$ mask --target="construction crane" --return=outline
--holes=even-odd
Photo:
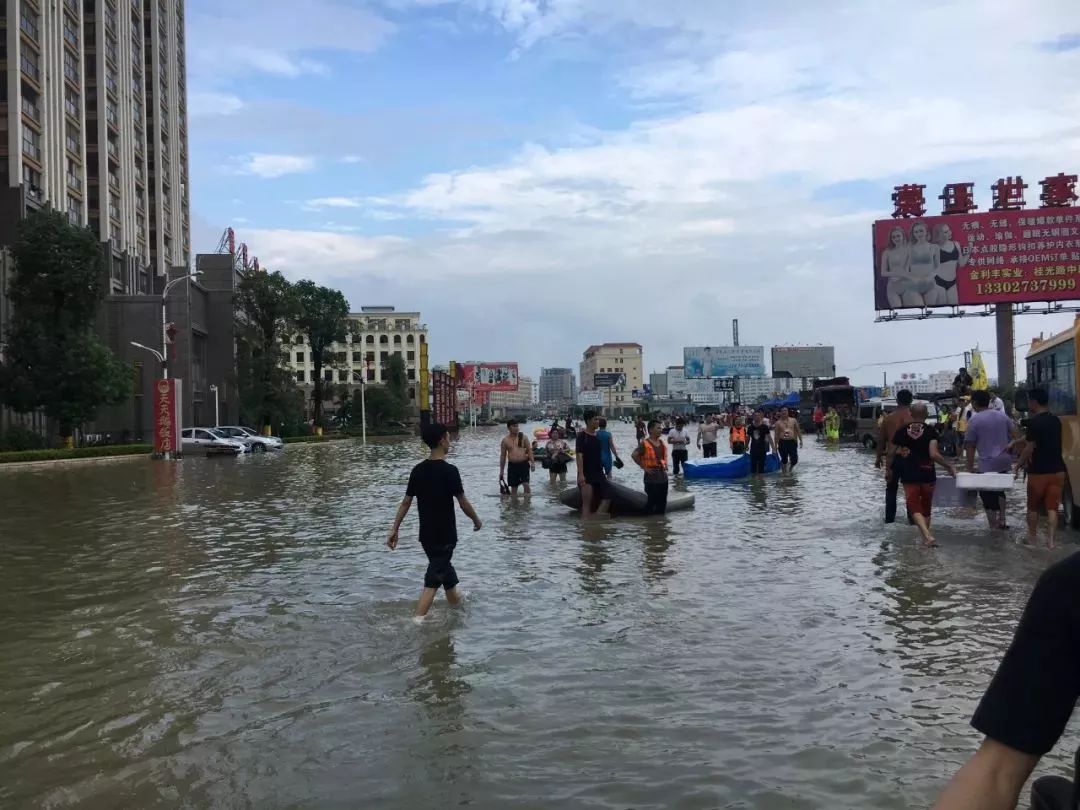
[[[249,257],[248,247],[245,242],[237,246],[235,232],[232,227],[227,227],[222,235],[215,252],[219,254],[227,253],[234,257],[234,269],[238,272],[258,272],[260,268],[258,257]]]

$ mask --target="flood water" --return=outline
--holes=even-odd
[[[475,535],[462,517],[455,564],[469,597],[464,611],[449,610],[440,596],[425,625],[410,620],[426,564],[411,516],[393,553],[383,543],[411,466],[425,455],[419,443],[292,445],[284,454],[168,463],[140,460],[33,471],[0,471],[0,807],[237,807],[882,808],[926,807],[979,739],[967,722],[1009,639],[1031,587],[1044,567],[1073,550],[1035,551],[986,536],[984,519],[949,513],[938,521],[939,550],[921,550],[907,525],[881,526],[883,486],[866,451],[808,444],[796,473],[752,482],[690,483],[698,503],[692,512],[584,526],[553,498],[542,470],[530,503],[498,498],[498,429],[463,434],[451,452],[485,527]],[[1067,744],[1039,770],[1066,773]],[[620,425],[615,436],[626,449],[633,433]],[[629,464],[620,480],[638,482]]]

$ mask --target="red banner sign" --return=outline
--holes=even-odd
[[[517,363],[477,363],[475,364],[460,364],[460,382],[463,387],[472,392],[474,396],[491,391],[517,391],[519,386],[518,367]]]
[[[1080,207],[1021,209],[882,220],[873,223],[875,286],[875,305],[878,310],[984,304],[1080,299]]]
[[[431,380],[433,404],[432,413],[435,422],[453,429],[457,427],[457,406],[458,402],[456,382],[449,374],[434,370],[431,374]]]
[[[181,439],[181,379],[158,379],[153,381],[154,395],[154,452],[159,455],[180,453],[182,448]]]

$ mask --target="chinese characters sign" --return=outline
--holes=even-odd
[[[1080,298],[1080,207],[1000,210],[905,219],[879,220],[873,224],[875,303],[878,310],[1075,299]]]
[[[431,380],[433,404],[433,418],[435,422],[453,429],[457,427],[457,414],[458,396],[457,383],[449,374],[434,370],[431,374]]]
[[[492,391],[517,391],[519,386],[518,373],[518,367],[516,363],[475,363],[459,365],[462,386],[476,394],[484,393]]]
[[[171,454],[178,455],[181,450],[180,414],[181,402],[181,379],[158,379],[153,382],[154,453],[160,455]]]

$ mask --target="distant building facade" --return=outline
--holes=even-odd
[[[669,393],[667,372],[657,373],[650,373],[650,389],[654,397],[666,397]]]
[[[519,377],[518,391],[493,391],[488,394],[488,406],[493,417],[497,418],[504,417],[514,414],[523,414],[532,410],[534,404],[534,384],[531,377]]]
[[[633,391],[640,391],[643,386],[643,373],[642,369],[643,351],[642,344],[627,342],[625,343],[607,343],[589,346],[583,353],[583,358],[580,365],[580,390],[585,391],[596,390],[594,383],[594,375],[601,373],[618,373],[625,376],[625,385],[618,389],[611,390],[605,397],[608,404],[605,410],[614,415],[627,415],[633,412],[636,406],[636,402],[633,397]]]
[[[545,404],[568,404],[573,402],[576,396],[575,376],[571,368],[542,368],[539,380],[539,402]]]
[[[386,382],[385,367],[392,355],[399,355],[405,364],[410,402],[416,409],[420,374],[420,345],[427,343],[428,327],[422,322],[420,312],[401,312],[390,306],[365,306],[360,312],[348,314],[349,329],[344,343],[333,343],[324,358],[323,377],[324,385],[334,385],[339,392],[346,388],[350,396],[365,383],[378,385]],[[290,367],[309,404],[314,385],[314,369],[310,349],[303,335],[296,335],[285,345]],[[334,410],[333,401],[328,401],[329,410]]]

